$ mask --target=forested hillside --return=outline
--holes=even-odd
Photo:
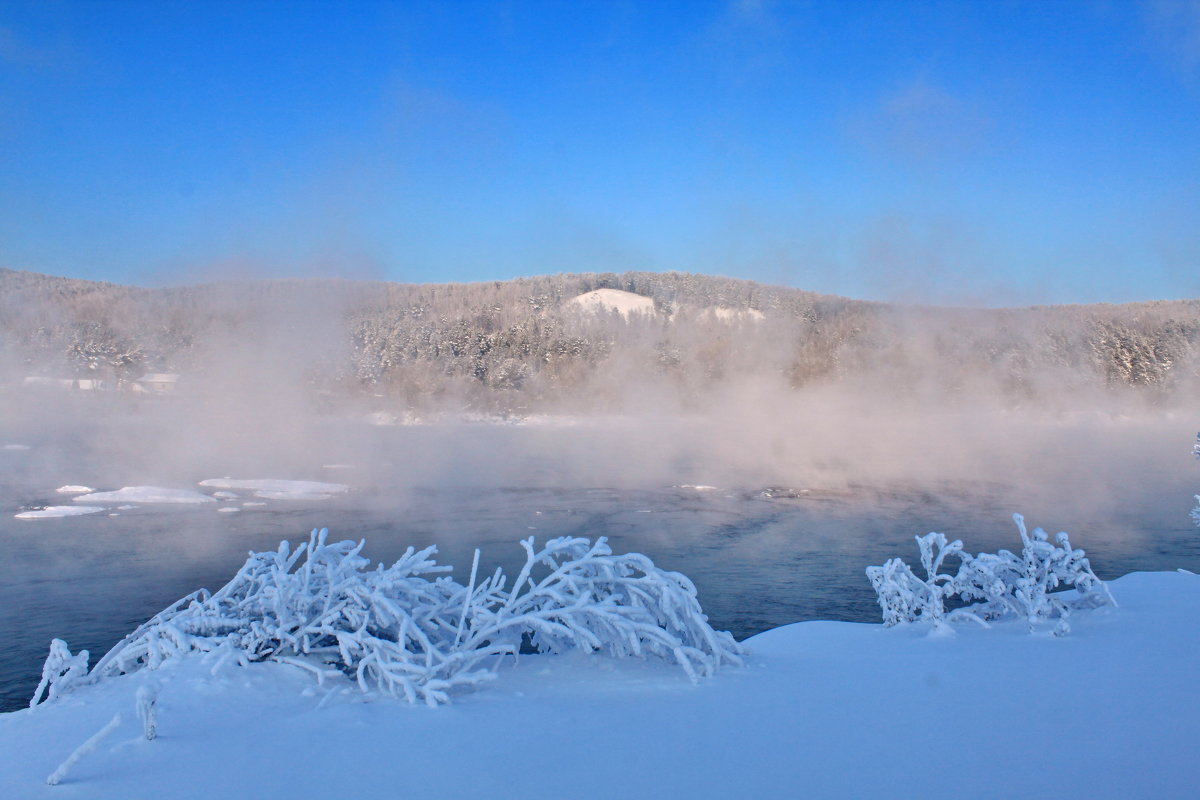
[[[1200,374],[1200,301],[991,310],[922,308],[863,302],[740,280],[679,273],[639,273],[557,275],[488,283],[421,285],[320,280],[268,280],[146,290],[0,269],[0,376],[11,391],[29,376],[102,378],[112,387],[150,372],[180,373],[180,391],[236,381],[259,381],[332,403],[344,398],[394,410],[427,411],[438,408],[498,412],[617,410],[640,404],[702,405],[713,394],[758,380],[793,388],[839,383],[911,398],[987,395],[1010,405],[1056,402],[1072,393],[1106,390],[1163,404],[1195,390]],[[595,289],[614,289],[652,299],[652,313],[583,308],[568,301]]]

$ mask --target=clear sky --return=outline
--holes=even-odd
[[[340,275],[420,282],[489,280],[563,271],[680,270],[728,275],[857,297],[998,305],[1200,297],[1200,0],[990,2],[462,2],[436,3],[0,2],[0,266],[150,286],[234,275]]]

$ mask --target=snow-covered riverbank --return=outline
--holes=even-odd
[[[725,670],[693,686],[674,665],[580,655],[525,656],[486,688],[436,709],[381,698],[368,702],[354,689],[329,693],[299,669],[278,663],[224,668],[214,676],[199,657],[100,682],[30,711],[0,715],[0,780],[5,798],[270,797],[388,796],[447,797],[823,797],[1191,797],[1200,781],[1200,692],[1200,576],[1180,573],[1134,573],[1110,584],[1120,606],[1078,614],[1067,638],[1028,634],[1021,623],[1000,623],[987,630],[963,626],[951,637],[927,637],[920,628],[809,621],[753,636],[746,668]],[[44,781],[73,751],[120,713],[123,722],[53,788]],[[149,682],[158,686],[158,739],[145,741],[136,711],[138,688]]]

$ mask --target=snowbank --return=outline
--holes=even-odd
[[[132,486],[113,491],[84,494],[72,498],[74,502],[115,503],[172,504],[192,504],[216,502],[213,498],[205,494],[191,490],[146,486]]]
[[[48,506],[42,509],[19,512],[14,517],[18,519],[39,519],[78,516],[96,513],[107,510],[103,507],[95,506]]]
[[[244,480],[224,478],[201,480],[200,486],[225,490],[238,490],[253,491],[256,496],[264,499],[281,500],[311,500],[328,499],[334,495],[347,492],[350,487],[343,484],[313,481],[273,479]]]
[[[525,657],[484,690],[436,710],[383,699],[370,703],[341,679],[320,687],[301,669],[278,663],[217,670],[197,656],[178,659],[161,669],[106,680],[36,709],[0,715],[0,771],[8,797],[171,798],[380,796],[453,797],[507,796],[594,798],[725,797],[1192,797],[1200,780],[1200,694],[1194,690],[1200,656],[1200,578],[1187,573],[1138,573],[1111,583],[1120,605],[1075,616],[1071,637],[1031,636],[1020,622],[963,628],[950,638],[928,637],[923,627],[814,622],[786,626],[752,638],[748,667],[725,671],[694,686],[671,664],[572,655]],[[44,780],[119,712],[124,720],[65,776],[59,789]],[[147,742],[137,715],[139,689],[149,680],[157,683],[157,739]]]

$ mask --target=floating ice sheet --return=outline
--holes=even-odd
[[[314,481],[275,479],[257,479],[249,480],[225,478],[201,480],[200,486],[225,490],[240,490],[253,491],[256,497],[273,500],[323,500],[348,491],[350,486],[343,484]]]
[[[106,508],[98,506],[48,506],[42,509],[19,512],[14,517],[18,519],[40,519],[78,516],[102,512]]]
[[[132,486],[113,491],[92,493],[77,496],[72,499],[76,502],[101,503],[181,504],[212,503],[216,501],[208,495],[188,489],[178,489],[149,486]]]

